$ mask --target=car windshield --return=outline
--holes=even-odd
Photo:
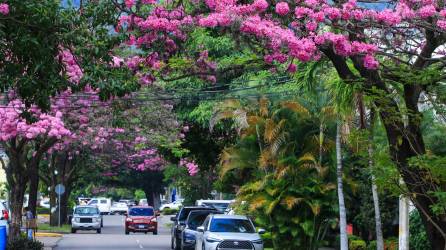
[[[196,230],[197,227],[202,225],[207,216],[211,213],[213,212],[211,211],[204,211],[200,212],[194,212],[190,213],[189,218],[188,216],[187,221],[186,223],[189,229],[194,230]]]
[[[218,209],[220,211],[224,211],[228,208],[229,204],[230,203],[203,203],[203,205],[210,207],[212,207]]]
[[[214,218],[210,226],[210,231],[213,232],[223,232],[242,233],[255,233],[255,231],[250,221],[245,219],[230,219]]]
[[[83,215],[92,215],[99,214],[99,212],[97,208],[93,207],[78,207],[76,208],[74,213],[76,214]]]
[[[154,214],[154,212],[152,208],[132,208],[131,210],[130,208],[129,215],[132,216],[153,216]]]
[[[189,215],[191,211],[198,210],[211,210],[215,211],[215,209],[208,208],[198,207],[196,208],[184,208],[180,211],[179,215],[178,220],[183,222],[186,221],[186,220]]]

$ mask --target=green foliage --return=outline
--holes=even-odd
[[[111,60],[110,52],[121,42],[123,37],[110,35],[108,26],[115,23],[117,15],[116,8],[107,1],[84,1],[82,14],[78,9],[68,6],[61,8],[61,1],[47,0],[9,0],[8,4],[11,10],[10,14],[2,17],[0,25],[0,43],[8,44],[7,49],[0,49],[0,93],[14,88],[27,104],[35,103],[44,108],[49,108],[49,97],[53,96],[69,87],[76,91],[87,84],[100,88],[102,98],[108,98],[111,94],[121,96],[130,91],[137,89],[138,85],[130,71],[123,68],[112,68],[108,65]],[[66,72],[61,62],[57,59],[61,47],[69,49],[75,56],[84,73],[84,78],[79,85],[71,84],[62,72]],[[9,60],[12,56],[17,60]]]
[[[351,240],[353,241],[349,241],[349,249],[352,250],[364,250],[368,249],[366,247],[366,242],[362,240]]]
[[[143,190],[139,189],[138,189],[136,190],[135,190],[134,194],[134,198],[137,202],[138,201],[141,199],[145,199],[146,197],[146,195]]]
[[[410,225],[409,223],[410,229],[409,227],[410,233],[409,244],[411,250],[427,250],[431,249],[431,246],[427,236],[425,228],[423,223],[422,222],[419,212],[415,210],[411,212],[410,217]]]
[[[260,99],[255,109],[242,108],[239,103],[235,102],[224,104],[236,111],[232,114],[223,115],[220,117],[233,118],[240,127],[240,139],[234,146],[226,148],[222,153],[220,175],[222,181],[226,181],[225,185],[239,185],[245,183],[240,187],[237,198],[239,206],[238,211],[242,210],[256,217],[257,225],[264,227],[270,231],[275,249],[316,249],[324,243],[325,233],[333,224],[335,194],[334,190],[335,186],[331,181],[330,168],[325,165],[330,163],[325,160],[321,166],[316,159],[319,152],[319,143],[313,139],[319,135],[319,125],[312,120],[308,113],[307,109],[296,102],[284,102],[276,104],[269,103],[267,99]],[[233,175],[238,178],[232,179]]]
[[[21,236],[16,239],[8,241],[7,248],[5,249],[12,250],[42,250],[44,246],[41,242],[35,240],[31,240],[24,236]]]
[[[166,208],[161,211],[163,215],[173,215],[177,213],[178,213],[179,210],[177,209],[170,208]]]

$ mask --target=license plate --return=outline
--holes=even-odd
[[[139,230],[140,229],[144,229],[146,227],[143,225],[138,225]]]

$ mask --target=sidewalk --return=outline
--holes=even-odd
[[[44,250],[53,250],[57,245],[57,244],[62,237],[62,236],[51,237],[43,236],[37,236],[36,239],[44,244]]]

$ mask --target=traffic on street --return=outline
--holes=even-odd
[[[97,234],[96,231],[79,231],[75,233],[64,235],[58,243],[56,249],[57,250],[77,250],[75,249],[90,250],[106,249],[109,250],[121,250],[125,249],[132,250],[148,249],[155,250],[170,250],[170,216],[159,216],[158,231],[158,235],[139,233],[132,233],[128,235],[125,234],[125,223],[126,217],[119,215],[103,215],[103,225],[101,234]]]

